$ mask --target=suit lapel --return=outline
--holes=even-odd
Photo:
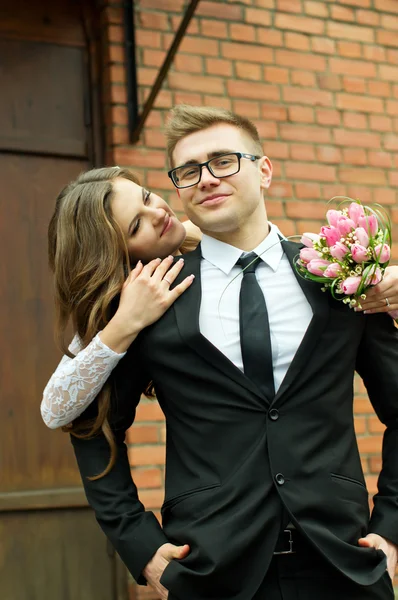
[[[323,332],[327,323],[327,318],[329,311],[329,305],[327,293],[322,292],[320,283],[310,281],[305,279],[298,274],[294,265],[294,261],[303,245],[292,242],[286,240],[282,240],[282,246],[297,280],[307,299],[313,311],[313,315],[307,330],[282,382],[275,397],[274,402],[279,401],[291,384],[305,367],[311,353]]]
[[[227,377],[233,380],[238,384],[248,389],[262,399],[263,403],[265,399],[258,388],[220,351],[205,337],[200,333],[199,324],[199,318],[201,299],[201,251],[200,245],[192,252],[184,255],[185,266],[175,284],[180,283],[187,275],[191,273],[195,275],[195,279],[193,283],[173,305],[180,335],[186,344],[214,368],[216,368],[223,372]]]

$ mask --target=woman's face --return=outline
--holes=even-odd
[[[185,238],[185,229],[166,202],[155,194],[150,192],[131,181],[120,177],[113,180],[113,188],[114,192],[111,206],[113,216],[124,234],[131,260],[135,263],[139,260],[146,263],[155,258],[164,258],[171,254],[175,254]]]

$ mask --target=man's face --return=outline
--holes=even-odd
[[[267,156],[253,162],[241,157],[239,173],[223,178],[218,178],[212,175],[206,167],[202,167],[202,175],[199,184],[178,191],[188,218],[206,233],[224,233],[235,232],[252,220],[258,218],[265,220],[263,197],[263,190],[269,187],[272,175],[272,166]],[[219,154],[230,152],[237,152],[256,154],[255,145],[247,133],[231,125],[221,123],[187,136],[178,142],[173,153],[173,161],[175,168],[192,162],[202,163]]]

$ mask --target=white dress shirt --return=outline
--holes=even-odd
[[[267,307],[270,326],[275,390],[277,391],[300,344],[312,318],[312,310],[294,274],[281,245],[277,227],[270,223],[270,232],[260,245],[252,251],[262,258],[256,270],[256,276],[264,295]],[[199,319],[200,332],[243,372],[243,364],[240,344],[239,321],[239,296],[243,270],[235,264],[244,251],[204,235],[201,244],[202,253],[201,272],[202,295]]]

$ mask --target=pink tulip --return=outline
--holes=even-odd
[[[375,215],[371,214],[371,215],[360,217],[358,220],[358,225],[366,230],[370,236],[375,236],[378,230],[378,223],[377,219]]]
[[[307,270],[311,273],[318,276],[323,276],[324,274],[325,269],[331,264],[329,261],[322,259],[312,259],[307,265]]]
[[[314,249],[312,248],[307,248],[307,247],[300,250],[300,258],[303,262],[307,263],[314,259],[318,259],[321,258],[322,254]]]
[[[351,251],[352,257],[355,262],[360,263],[366,261],[368,258],[368,249],[358,243],[356,243],[351,246]]]
[[[326,240],[326,242],[329,247],[334,245],[337,241],[339,241],[341,237],[341,233],[340,232],[337,228],[332,226],[330,227],[323,226],[321,229],[321,234]]]
[[[368,247],[369,243],[369,236],[366,230],[362,227],[359,227],[355,229],[355,235],[359,243],[360,244],[365,247]]]
[[[341,271],[341,266],[337,263],[331,263],[326,269],[324,272],[324,276],[327,277],[334,278],[338,277]]]
[[[326,217],[329,225],[332,226],[336,227],[337,226],[337,222],[338,220],[342,215],[341,211],[334,210],[330,210],[326,212]]]
[[[342,260],[344,257],[349,251],[348,247],[344,244],[340,242],[337,242],[336,244],[331,247],[330,248],[330,254],[335,258],[338,260]]]
[[[307,247],[312,248],[314,242],[318,242],[320,238],[319,234],[309,233],[307,232],[302,235],[301,239],[301,243],[305,245]]]
[[[388,244],[384,243],[385,244],[378,244],[374,249],[375,257],[379,259],[379,262],[383,264],[384,263],[388,261],[389,261],[391,253],[390,248]]]
[[[341,287],[341,288],[344,294],[349,295],[355,294],[357,291],[362,279],[360,276],[356,276],[352,277],[349,277],[343,281],[342,280]]]
[[[345,216],[341,216],[338,221],[337,226],[338,229],[340,233],[340,237],[344,237],[353,230],[355,229],[356,225],[351,219]]]
[[[349,207],[348,210],[349,218],[356,224],[354,225],[358,225],[359,218],[364,216],[365,215],[363,206],[360,204],[356,202],[352,202]]]
[[[366,276],[365,285],[368,286],[372,285],[377,285],[382,279],[382,273],[381,269],[377,267],[378,268],[374,269],[374,266],[370,266],[367,277]]]

